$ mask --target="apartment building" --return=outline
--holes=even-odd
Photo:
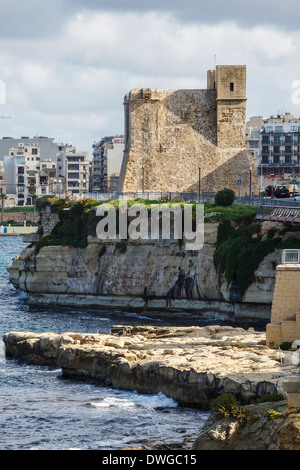
[[[254,165],[255,165],[256,170],[259,166],[260,162],[260,132],[264,124],[265,120],[262,116],[252,116],[246,123],[246,147],[253,156]]]
[[[276,179],[290,179],[299,178],[300,158],[299,160],[300,138],[300,121],[288,112],[284,115],[280,115],[272,116],[264,122],[260,134],[260,163],[258,173],[263,176],[268,176],[274,172]]]
[[[55,195],[57,191],[55,184],[57,181],[57,163],[49,159],[41,159],[40,148],[37,144],[26,145],[19,143],[18,147],[9,149],[8,155],[4,156],[4,177],[6,184],[6,189],[9,196],[15,198],[15,204],[20,206],[33,204],[34,196]]]
[[[38,145],[40,149],[41,156],[45,159],[49,159],[55,161],[59,148],[63,144],[59,144],[54,141],[54,138],[50,138],[45,136],[37,136],[33,137],[25,136],[21,136],[20,138],[8,137],[4,137],[0,139],[0,161],[3,161],[5,156],[9,155],[9,150],[13,148],[18,148],[20,144],[24,145],[26,147],[34,145]]]
[[[118,185],[118,179],[120,174],[123,157],[124,145],[124,136],[110,136],[102,138],[99,142],[93,144],[92,178],[93,180],[92,190],[102,192],[115,191]]]
[[[65,159],[64,164],[65,169],[66,185],[66,191],[70,193],[72,196],[76,195],[80,197],[85,196],[89,191],[89,180],[90,176],[89,163],[89,157],[88,152],[81,151],[77,151],[75,146],[71,146],[73,147],[67,148],[63,158]]]

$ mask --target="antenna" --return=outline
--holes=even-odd
[[[216,53],[214,56],[214,68],[216,68]]]
[[[12,119],[12,117],[10,116],[0,116],[0,119]]]

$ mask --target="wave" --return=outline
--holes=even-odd
[[[178,403],[173,399],[166,396],[161,392],[157,394],[149,395],[138,394],[137,392],[131,392],[121,397],[113,396],[108,396],[102,399],[97,400],[89,402],[87,405],[99,409],[104,409],[115,408],[126,410],[134,410],[137,408],[145,408],[149,409],[162,408],[174,408],[178,407]]]

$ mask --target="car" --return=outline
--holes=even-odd
[[[290,196],[290,192],[287,186],[282,185],[274,186],[270,185],[266,187],[266,194],[268,197],[285,198],[289,198]]]
[[[299,187],[300,186],[291,184],[289,185],[288,186],[288,187],[290,194],[291,197],[298,196],[300,195],[299,191]]]
[[[290,196],[290,192],[287,186],[281,185],[277,186],[275,188],[274,194],[276,198],[289,198]]]

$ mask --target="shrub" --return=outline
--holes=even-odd
[[[229,393],[230,394],[224,394],[215,399],[212,404],[212,407],[215,412],[225,418],[232,417],[240,421],[248,421],[256,419],[251,411],[240,405],[240,404],[233,394]]]
[[[273,393],[275,394],[267,394],[260,396],[262,397],[257,398],[256,403],[274,402],[278,401],[282,401],[285,399],[283,395],[278,393]]]
[[[223,206],[230,206],[232,205],[234,201],[235,195],[234,191],[228,188],[224,188],[223,190],[218,191],[215,197],[215,201],[216,205]]]
[[[287,350],[291,349],[292,343],[293,342],[284,342],[280,344],[280,349],[283,350]]]
[[[263,414],[266,416],[268,420],[273,420],[281,418],[285,415],[282,413],[277,412],[273,409],[269,409]]]
[[[212,406],[213,410],[224,417],[228,417],[232,415],[233,410],[237,408],[239,405],[239,403],[235,397],[235,396],[229,393],[230,394],[225,394],[221,395],[215,399],[212,403]]]

